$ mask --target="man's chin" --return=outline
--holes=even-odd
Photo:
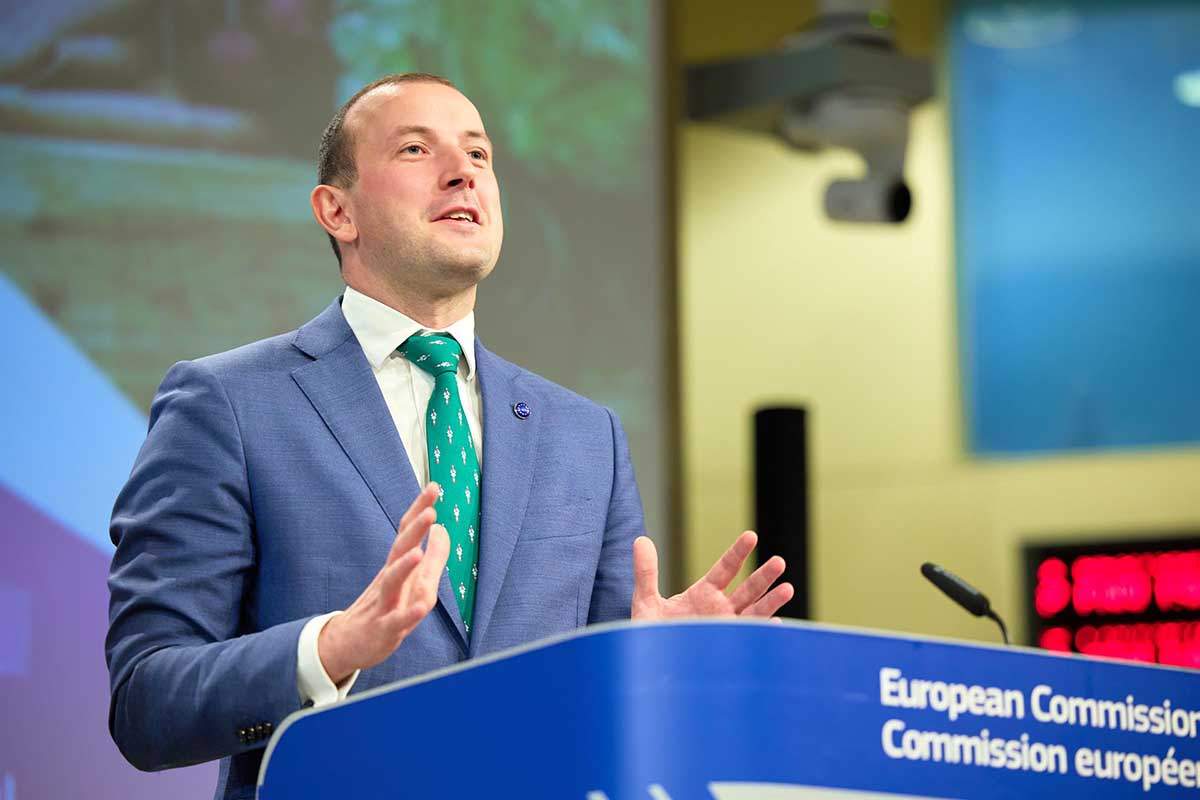
[[[438,294],[447,295],[465,292],[473,288],[490,274],[491,269],[485,265],[443,262],[437,269],[430,287]]]
[[[442,258],[442,268],[446,275],[460,280],[469,285],[474,285],[488,276],[494,267],[496,259],[492,257],[490,253],[479,251],[466,251],[459,250]]]

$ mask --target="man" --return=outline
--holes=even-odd
[[[473,336],[476,285],[495,267],[504,229],[491,145],[475,107],[446,80],[425,74],[388,76],[364,88],[339,111],[324,135],[312,211],[333,242],[348,289],[326,311],[297,331],[170,369],[152,406],[149,435],[114,509],[108,659],[111,678],[110,729],[123,754],[140,769],[157,769],[222,758],[218,797],[244,797],[253,792],[263,745],[276,724],[306,703],[323,704],[367,688],[591,623],[630,617],[644,619],[703,614],[771,615],[793,594],[788,584],[771,588],[784,566],[773,558],[727,596],[724,592],[754,546],[754,533],[744,532],[703,580],[672,599],[658,595],[656,549],[642,533],[642,511],[623,432],[613,413],[491,354]],[[399,739],[419,735],[419,723],[406,721]]]

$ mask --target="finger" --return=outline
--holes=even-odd
[[[794,594],[794,589],[791,583],[783,583],[773,589],[769,593],[745,610],[741,615],[756,617],[771,617],[784,605],[791,600]]]
[[[422,555],[420,551],[415,549],[410,549],[391,562],[382,570],[379,588],[382,606],[386,611],[394,608],[399,601],[403,587],[405,582],[420,562]]]
[[[420,561],[405,584],[399,605],[388,618],[388,624],[405,636],[433,609],[437,601],[438,588],[449,554],[449,538],[444,526],[435,525],[430,528],[428,542],[424,551],[415,551],[421,553]]]
[[[436,510],[426,507],[409,520],[407,525],[401,527],[393,542],[385,564],[389,564],[404,553],[418,546],[436,519]]]
[[[446,567],[450,546],[448,533],[444,526],[435,524],[429,528],[427,543],[421,561],[416,579],[422,588],[432,587],[432,592],[436,594],[437,586]]]
[[[437,498],[439,490],[438,484],[434,482],[429,482],[418,495],[402,517],[398,526],[398,531],[404,529],[412,519],[424,509],[432,507]]]
[[[752,531],[745,531],[738,537],[705,575],[704,580],[724,591],[740,570],[745,560],[753,550],[757,541],[757,535]]]
[[[437,590],[449,553],[449,538],[444,526],[434,524],[429,530],[427,545],[423,551],[417,550],[420,555],[418,564],[404,583],[396,609],[396,613],[403,615],[414,609],[417,621],[430,610],[436,601]]]
[[[758,600],[769,590],[771,586],[784,572],[786,565],[783,559],[778,556],[773,556],[740,584],[730,596],[730,600],[736,613],[740,613],[746,608]]]
[[[658,582],[658,558],[656,548],[652,540],[645,536],[640,536],[634,541],[633,548],[634,593],[633,602],[635,606],[640,602],[647,602],[659,597]]]
[[[434,602],[431,598],[427,605],[413,604],[391,611],[384,621],[384,625],[398,636],[401,641],[413,630],[432,609]]]

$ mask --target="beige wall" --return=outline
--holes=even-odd
[[[847,154],[799,155],[770,140],[703,125],[685,125],[680,132],[680,287],[686,578],[699,576],[738,531],[753,524],[751,418],[754,408],[769,403],[805,403],[811,410],[814,610],[820,621],[992,640],[995,628],[953,607],[917,574],[921,561],[936,560],[986,590],[1019,634],[1023,605],[1018,546],[1029,537],[1200,527],[1200,448],[1006,461],[972,460],[964,453],[957,368],[951,182],[945,105],[936,100],[914,115],[908,164],[917,205],[907,225],[894,227],[830,223],[821,210],[823,188],[831,176],[858,171],[856,160]]]

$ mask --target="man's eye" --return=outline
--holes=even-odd
[[[482,161],[486,161],[488,156],[486,152],[481,150],[474,150],[469,153],[472,157]]]
[[[418,155],[422,152],[422,148],[419,145],[414,144],[406,146],[403,150],[403,152],[413,155]]]

